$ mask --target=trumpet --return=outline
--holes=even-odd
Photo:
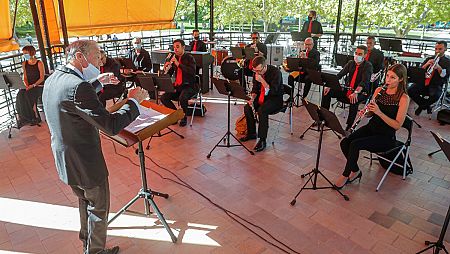
[[[437,66],[441,56],[441,54],[439,53],[435,56],[433,64],[429,66],[425,74],[426,79],[431,78],[433,72],[436,66]]]
[[[387,89],[387,84],[384,84],[381,88],[379,92],[369,101],[366,103],[364,107],[360,112],[362,111],[363,112],[362,114],[358,114],[357,118],[350,129],[350,132],[353,132],[360,123],[364,116],[368,118],[373,116],[373,112],[369,111],[368,105],[372,102],[375,102],[377,97],[384,91]]]

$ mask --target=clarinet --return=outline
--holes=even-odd
[[[350,127],[350,132],[354,132],[354,131],[364,117],[371,117],[372,115],[368,108],[368,106],[371,102],[375,102],[376,98],[384,91],[387,89],[387,85],[385,83],[381,88],[379,92],[369,101],[366,103],[364,107],[361,111],[365,113],[361,114],[358,114],[357,118],[351,128]]]

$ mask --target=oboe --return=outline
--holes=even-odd
[[[175,53],[171,53],[173,52],[169,53],[165,60],[165,62],[163,68],[163,73],[166,74],[167,74],[170,69],[171,63],[172,58],[175,56]]]
[[[363,118],[364,117],[371,117],[373,112],[369,111],[368,105],[372,102],[375,102],[377,97],[384,91],[387,89],[387,84],[384,84],[381,88],[380,90],[371,100],[366,103],[364,107],[360,112],[362,111],[363,112],[362,114],[358,114],[357,118],[354,123],[350,129],[350,132],[353,132],[359,124]]]

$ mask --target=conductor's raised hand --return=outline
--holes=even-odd
[[[113,73],[101,73],[97,78],[97,80],[103,84],[111,84],[116,85],[120,83],[120,81],[115,77]]]
[[[139,104],[148,97],[148,92],[145,90],[139,87],[136,88],[132,89],[131,89],[128,94],[128,98],[132,98],[136,100]]]

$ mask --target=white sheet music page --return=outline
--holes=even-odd
[[[129,125],[125,128],[125,130],[135,134],[141,130],[145,128],[166,117],[167,115],[161,113],[152,109],[144,107],[140,105],[139,106],[140,115]]]

